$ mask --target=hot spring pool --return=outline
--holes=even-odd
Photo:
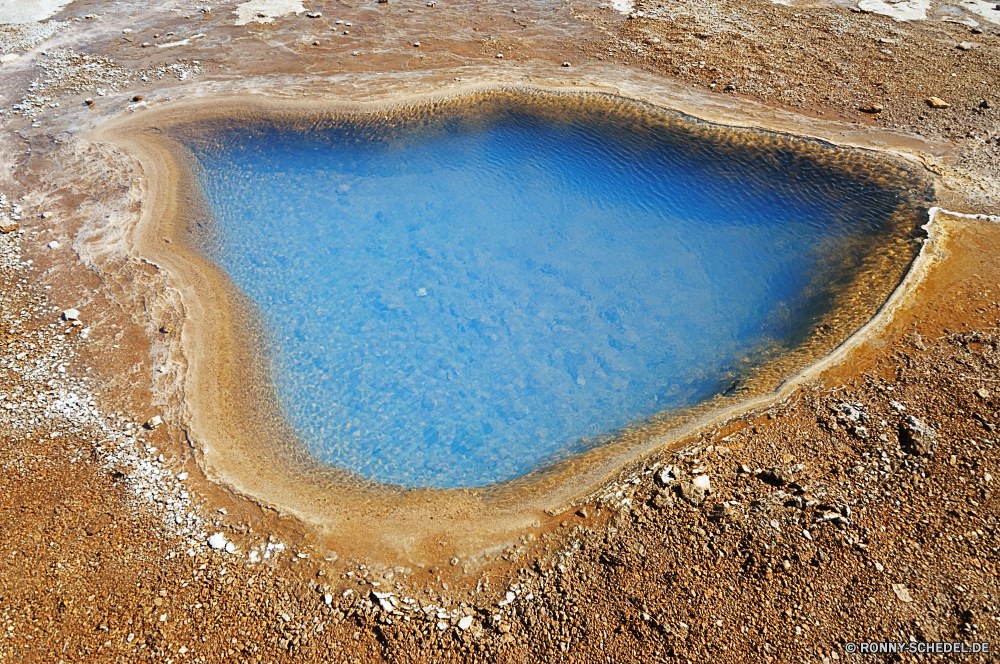
[[[578,103],[563,113],[552,100],[516,102],[503,98],[465,106],[448,104],[414,113],[333,117],[313,123],[270,121],[220,123],[179,134],[192,155],[211,221],[194,241],[259,308],[269,331],[273,379],[282,410],[311,456],[375,481],[421,487],[479,486],[523,475],[546,463],[600,443],[617,430],[663,412],[678,411],[729,389],[753,365],[805,338],[879,242],[906,234],[894,217],[907,203],[905,195],[843,158],[798,148],[783,139],[760,146],[699,138],[691,121],[586,109]]]

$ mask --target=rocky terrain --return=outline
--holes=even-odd
[[[70,228],[35,203],[45,152],[72,139],[62,124],[103,105],[138,110],[161,90],[264,74],[332,75],[428,68],[471,66],[548,67],[603,62],[794,111],[944,141],[953,153],[926,162],[955,193],[941,192],[971,211],[997,213],[999,204],[998,25],[973,12],[936,4],[927,20],[903,22],[848,6],[682,1],[638,3],[625,14],[593,5],[460,5],[380,3],[311,5],[298,14],[263,3],[239,26],[234,4],[122,10],[97,2],[76,2],[47,22],[0,26],[0,155],[0,293],[0,662],[374,662],[865,661],[870,655],[849,655],[846,644],[873,641],[959,641],[997,644],[998,623],[996,482],[1000,381],[1000,229],[990,222],[968,222],[947,261],[883,337],[784,401],[691,441],[686,448],[639,461],[586,501],[508,544],[497,562],[420,568],[327,558],[294,520],[238,498],[204,481],[177,431],[156,422],[150,396],[148,344],[135,322],[100,299],[95,276],[57,268],[74,256]],[[992,661],[996,655],[904,655],[896,660]]]
[[[4,340],[0,467],[0,524],[0,657],[5,661],[303,661],[744,661],[835,661],[846,658],[845,643],[875,640],[995,642],[997,635],[997,510],[994,492],[1000,371],[1000,271],[971,246],[970,259],[951,274],[951,288],[897,322],[893,340],[857,366],[847,367],[749,419],[733,422],[680,451],[645,460],[573,513],[565,513],[504,551],[503,562],[466,573],[459,568],[404,569],[349,567],[317,558],[301,535],[288,537],[262,516],[231,516],[203,497],[190,497],[180,459],[165,459],[149,441],[157,433],[126,417],[104,416],[92,406],[93,382],[80,362],[81,329],[52,304],[19,254],[18,234],[2,235]],[[942,305],[962,314],[947,321],[925,319]],[[995,240],[999,229],[977,232]]]

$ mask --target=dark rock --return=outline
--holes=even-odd
[[[736,509],[731,505],[727,503],[721,503],[713,508],[710,518],[716,521],[721,521],[725,519],[731,518],[736,515]]]
[[[781,466],[775,466],[764,471],[758,475],[759,479],[773,486],[779,487],[794,483],[794,477],[790,470]]]
[[[915,455],[928,456],[932,455],[937,446],[935,430],[915,417],[911,415],[905,418],[899,425],[899,437],[900,445],[908,452]]]

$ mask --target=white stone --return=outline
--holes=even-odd
[[[237,16],[236,25],[245,25],[251,22],[264,23],[272,23],[276,17],[291,13],[298,14],[306,11],[301,0],[251,0],[237,6],[233,14]]]
[[[861,10],[891,17],[897,21],[925,20],[927,11],[930,7],[930,0],[910,0],[891,4],[882,0],[860,0],[857,5]]]
[[[54,240],[50,242],[47,245],[49,249],[54,249],[58,248],[60,245],[59,241]]]
[[[150,429],[154,429],[162,424],[162,418],[158,415],[153,417],[147,422],[147,425]]]
[[[232,542],[230,541],[225,544],[225,548],[226,552],[231,554],[236,552],[236,545]]]
[[[226,541],[225,536],[221,533],[216,533],[208,539],[208,543],[211,548],[216,550],[223,549],[226,545]]]
[[[458,625],[459,628],[464,631],[468,629],[472,625],[473,621],[473,617],[469,616],[465,616],[459,620]]]
[[[332,604],[333,599],[333,595],[329,593],[325,593],[327,594],[324,594],[324,603],[328,606]]]
[[[79,319],[80,313],[77,309],[66,309],[62,314],[65,320],[70,321],[74,321]]]
[[[706,492],[711,490],[711,484],[710,479],[708,475],[700,475],[692,480],[693,485],[702,489],[706,491]]]

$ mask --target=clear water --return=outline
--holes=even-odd
[[[505,106],[470,117],[444,111],[409,122],[372,119],[305,128],[276,124],[225,128],[185,141],[200,164],[200,181],[215,221],[202,247],[261,308],[273,337],[273,375],[284,412],[312,455],[376,481],[414,486],[477,486],[520,476],[554,459],[594,444],[612,432],[662,411],[683,408],[725,390],[755,353],[787,344],[822,313],[832,287],[866,250],[868,238],[888,231],[888,217],[899,202],[896,193],[796,155],[695,145],[683,130],[628,121],[546,114]]]

